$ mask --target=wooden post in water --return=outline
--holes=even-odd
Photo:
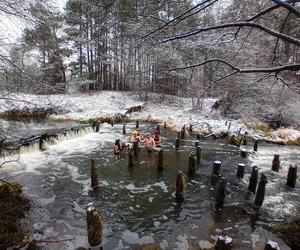
[[[92,187],[96,187],[98,184],[98,179],[97,170],[96,163],[94,159],[91,159],[91,185]]]
[[[222,208],[224,203],[226,194],[225,195],[226,183],[226,178],[223,176],[220,180],[217,190],[216,195],[216,201],[215,208],[218,209]]]
[[[178,138],[176,138],[175,143],[175,147],[176,151],[178,151],[180,147],[180,139]]]
[[[257,191],[255,199],[255,204],[259,206],[261,206],[263,204],[265,193],[265,188],[267,183],[267,179],[265,175],[262,173],[261,175],[260,182],[259,182]]]
[[[110,123],[113,128],[115,122],[115,118],[113,117],[110,118]]]
[[[237,139],[240,135],[242,130],[242,128],[239,128],[237,136]]]
[[[197,148],[199,145],[199,141],[197,139],[195,142],[195,147]]]
[[[249,134],[248,133],[246,130],[243,136],[242,135],[241,142],[244,144],[242,145],[247,145],[247,137],[245,137]]]
[[[126,124],[124,122],[123,126],[123,130],[122,131],[123,135],[126,135]]]
[[[164,129],[167,129],[167,124],[168,123],[164,122]]]
[[[193,151],[189,156],[188,172],[188,175],[191,177],[195,176],[196,172],[196,157]]]
[[[181,130],[181,138],[180,136],[181,139],[185,139],[185,125],[184,125]]]
[[[135,140],[133,143],[133,150],[135,159],[137,159],[139,150],[139,141]]]
[[[39,141],[39,150],[44,151],[45,150],[44,143],[47,137],[47,134],[45,133],[43,133],[40,138]]]
[[[251,178],[250,176],[248,190],[253,193],[257,192],[256,191],[257,184],[258,180],[258,170],[257,166],[253,166],[252,169]]]
[[[134,157],[133,150],[131,147],[128,153],[128,167],[130,168],[134,167]]]
[[[91,247],[95,247],[99,246],[99,249],[102,249],[101,245],[102,243],[102,233],[103,227],[100,215],[97,212],[93,203],[89,203],[86,207],[87,225],[88,240],[89,244]]]
[[[199,165],[201,160],[202,149],[201,146],[198,145],[196,148],[196,153],[197,165]]]
[[[184,201],[185,195],[186,185],[187,187],[185,175],[179,170],[177,176],[176,180],[176,184],[175,201],[178,203],[182,203]]]
[[[221,174],[220,173],[221,163],[221,161],[215,161],[213,164],[213,170],[212,174],[217,175]]]
[[[136,120],[136,129],[140,128],[139,127],[139,120]]]
[[[244,149],[242,149],[240,153],[243,158],[246,158],[247,156],[247,151]]]
[[[295,188],[296,181],[297,177],[297,168],[296,164],[294,167],[292,164],[290,164],[288,172],[286,185],[289,187]]]
[[[274,158],[272,162],[272,170],[278,172],[280,167],[280,164],[279,155],[276,154],[275,156],[274,154]]]
[[[180,139],[181,137],[181,131],[177,131],[177,138]]]
[[[201,138],[200,134],[198,133],[197,132],[196,139],[198,140],[202,139]]]
[[[255,152],[257,152],[258,146],[258,140],[255,140],[253,150]]]
[[[192,134],[193,132],[193,127],[192,123],[189,127],[189,133]]]
[[[280,250],[280,249],[279,245],[275,242],[270,240],[268,240],[265,244],[264,250]]]
[[[96,132],[99,132],[100,126],[100,122],[96,121],[95,124]]]
[[[228,129],[229,131],[231,127],[231,122],[229,122]]]
[[[237,173],[237,177],[240,178],[244,178],[245,164],[241,163],[238,164]]]
[[[163,171],[163,170],[164,154],[162,149],[161,148],[158,152],[158,155],[157,168],[158,171]]]
[[[232,246],[232,238],[229,237],[223,234],[219,236],[218,237],[218,238],[214,247],[215,250],[231,250]]]
[[[156,129],[159,133],[159,135],[161,131],[160,130],[160,125],[158,124],[156,128]]]

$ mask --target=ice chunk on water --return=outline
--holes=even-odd
[[[138,233],[132,232],[128,230],[125,230],[123,233],[121,238],[127,243],[130,244],[139,244],[139,245],[143,244],[154,243],[154,240],[152,236],[151,235],[145,236],[144,236],[140,238]]]
[[[86,214],[86,211],[82,208],[79,206],[79,204],[74,201],[73,204],[73,211],[78,213],[81,214]]]
[[[176,248],[174,249],[179,250],[187,250],[189,249],[189,245],[188,240],[187,242],[188,237],[185,233],[182,237],[182,235],[179,235],[177,238],[178,241],[175,242],[176,246]]]
[[[163,240],[160,244],[160,247],[163,249],[169,248],[169,245],[167,240]]]
[[[159,221],[155,221],[154,224],[155,227],[157,227],[161,224],[160,223]]]
[[[104,180],[105,181],[100,181],[100,185],[105,186],[109,186],[109,183],[108,182]]]
[[[165,215],[163,215],[162,218],[162,220],[167,220],[169,218]]]
[[[213,244],[206,240],[200,240],[199,243],[199,247],[202,249],[212,249],[214,245],[215,244]]]

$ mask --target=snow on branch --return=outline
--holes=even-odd
[[[300,40],[295,38],[276,31],[269,28],[260,24],[255,23],[251,22],[238,22],[234,23],[230,23],[213,26],[204,28],[197,29],[184,33],[176,35],[172,37],[166,38],[161,41],[161,43],[165,43],[170,41],[177,40],[185,38],[199,34],[207,31],[220,29],[224,29],[234,27],[253,27],[266,32],[267,33],[275,37],[277,37],[285,41],[287,41],[298,46],[300,46]]]
[[[228,66],[233,70],[238,73],[277,73],[283,71],[296,71],[300,70],[300,64],[289,64],[275,67],[267,68],[240,68],[233,65],[229,62],[225,60],[217,58],[213,58],[199,63],[197,64],[190,65],[183,67],[173,68],[169,69],[169,72],[173,71],[182,70],[193,68],[205,65],[205,64],[215,62],[222,63]]]

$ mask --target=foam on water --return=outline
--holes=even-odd
[[[75,152],[79,152],[83,153],[93,149],[97,146],[100,141],[107,141],[105,137],[98,134],[94,133],[91,127],[84,127],[77,131],[68,131],[66,135],[59,135],[57,139],[52,138],[44,144],[47,151],[39,151],[39,142],[34,142],[26,146],[21,146],[19,151],[15,151],[5,155],[0,160],[0,165],[4,162],[8,162],[2,170],[6,172],[19,171],[28,171],[30,172],[35,170],[35,168],[43,166],[46,162],[50,161],[57,162],[64,156],[74,154]]]
[[[89,153],[96,149],[100,145],[104,145],[108,142],[113,142],[113,136],[109,134],[94,133],[91,127],[85,127],[81,129],[80,128],[79,132],[73,131],[68,132],[66,135],[60,135],[58,139],[54,139],[46,144],[46,151],[39,151],[39,147],[38,143],[34,143],[29,146],[21,147],[20,155],[16,162],[12,163],[5,164],[5,169],[1,170],[6,172],[17,171],[21,171],[32,172],[36,170],[36,168],[43,167],[45,166],[45,163],[50,162],[58,166],[62,164],[62,159],[71,155],[78,154],[84,154]],[[74,180],[78,180],[77,179],[82,176],[78,174],[78,169],[71,165],[66,165],[69,169],[72,176]],[[0,159],[2,161],[6,161],[11,160],[12,157],[17,157],[12,155],[12,156]]]
[[[30,153],[34,152],[39,151],[39,144],[38,142],[34,142],[32,143],[27,146],[21,146],[20,149],[20,154]]]
[[[267,209],[268,213],[272,214],[275,218],[280,218],[282,219],[295,214],[297,213],[296,205],[297,205],[295,201],[291,200],[287,200],[286,194],[283,192],[278,193],[278,194],[266,197],[263,204],[263,208]]]
[[[281,168],[279,172],[279,175],[284,176],[287,174],[289,165],[291,164],[300,165],[300,157],[299,159],[300,151],[300,147],[294,146],[269,145],[259,145],[257,154],[253,154],[250,156],[250,160],[254,163],[252,164],[255,165],[262,169],[260,170],[263,171],[270,171],[272,166],[272,162],[275,154],[281,155],[280,156],[280,162]]]

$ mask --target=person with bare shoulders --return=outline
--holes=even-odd
[[[140,138],[139,131],[136,130],[132,132],[131,141],[131,142],[138,141],[140,142]]]
[[[114,154],[117,160],[118,159],[119,159],[121,154],[122,146],[120,139],[118,139],[115,141],[114,148]]]
[[[146,146],[148,153],[150,153],[154,150],[156,145],[155,146],[155,142],[154,139],[149,135],[151,134],[147,133],[146,136],[145,140]]]

